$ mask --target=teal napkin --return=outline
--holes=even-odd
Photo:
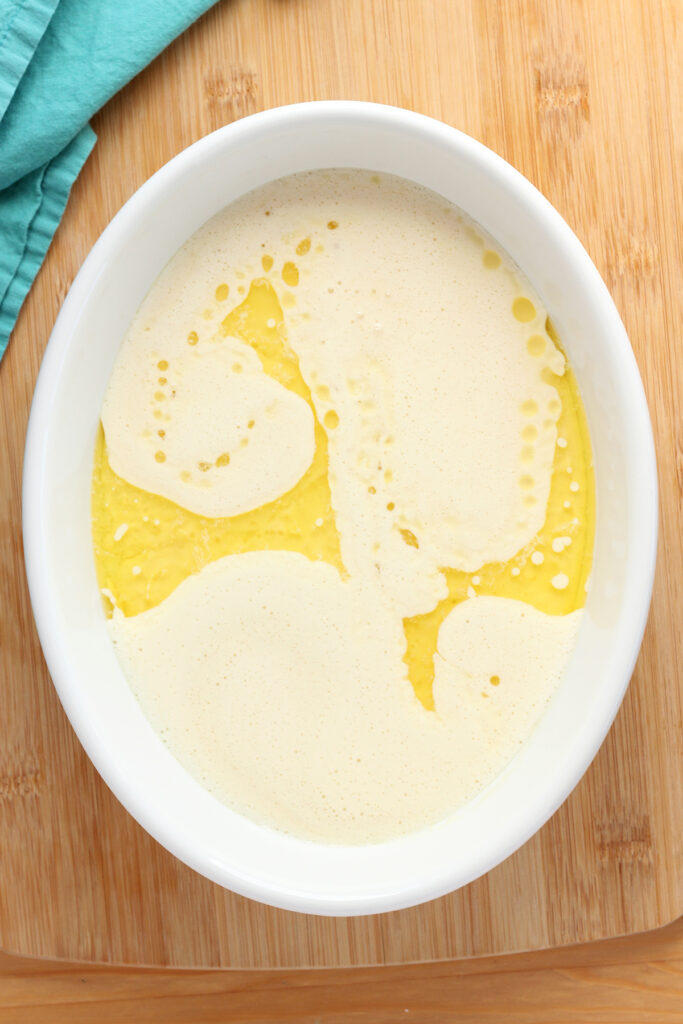
[[[216,0],[0,0],[0,359],[24,299],[40,267],[65,208],[70,188],[97,139],[87,121],[105,102]]]

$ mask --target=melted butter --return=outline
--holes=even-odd
[[[254,280],[244,301],[229,313],[221,323],[220,335],[237,337],[251,345],[258,354],[265,372],[309,403],[315,417],[315,454],[311,465],[297,485],[280,498],[248,513],[228,518],[211,518],[195,514],[165,498],[138,488],[116,475],[108,463],[104,433],[100,428],[96,445],[92,495],[92,516],[95,557],[99,586],[125,615],[135,615],[159,604],[188,576],[225,555],[257,550],[291,550],[332,564],[343,573],[338,536],[331,502],[328,474],[327,436],[317,417],[309,389],[300,372],[297,357],[287,343],[282,310],[272,286],[265,280]],[[112,601],[105,597],[108,616],[113,613]],[[128,526],[119,540],[115,539],[124,523]],[[221,343],[210,339],[205,344]]]

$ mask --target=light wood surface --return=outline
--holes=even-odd
[[[74,188],[66,215],[25,307],[0,372],[0,674],[0,947],[17,953],[131,964],[253,968],[384,964],[474,956],[566,944],[650,929],[672,920],[683,911],[683,798],[681,462],[681,213],[680,92],[680,4],[673,0],[233,0],[213,10],[95,117],[99,143]],[[547,195],[581,237],[616,299],[633,343],[649,397],[657,442],[662,494],[662,553],[650,622],[638,667],[617,722],[583,782],[546,827],[509,861],[463,891],[421,908],[367,919],[323,920],[270,910],[222,891],[182,866],[141,831],[106,789],[78,745],[53,692],[34,633],[21,560],[20,483],[23,440],[35,376],[55,315],[81,262],[114,212],[149,175],[188,143],[236,117],[274,105],[313,98],[364,98],[407,106],[440,118],[477,137],[513,163]]]
[[[260,1024],[432,1024],[679,1024],[683,1019],[683,920],[662,930],[618,940],[510,956],[393,967],[290,971],[198,971],[150,970],[69,964],[0,956],[0,1024],[128,1024],[148,1022],[163,1024],[224,1024],[231,1021]]]

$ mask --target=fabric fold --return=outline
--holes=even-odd
[[[35,51],[57,7],[58,0],[0,0],[0,121],[1,121]]]
[[[30,172],[8,189],[0,191],[0,232],[2,239],[0,250],[0,359],[3,354],[20,309],[42,263],[64,211],[72,185],[96,140],[95,134],[87,124],[63,151],[42,167]]]
[[[215,1],[208,0],[65,0],[0,0],[0,358],[4,351],[22,303],[43,260],[67,202],[70,188],[97,139],[87,123],[98,109]]]

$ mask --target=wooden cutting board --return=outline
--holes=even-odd
[[[66,215],[22,314],[0,371],[0,948],[15,953],[108,962],[186,966],[279,967],[379,964],[474,956],[566,944],[654,928],[683,913],[683,735],[681,653],[683,439],[681,417],[682,153],[675,148],[674,127],[682,128],[677,0],[400,0],[225,0],[206,16],[95,117],[99,143],[75,187]],[[89,248],[117,209],[152,172],[196,138],[238,117],[273,105],[317,98],[365,98],[414,108],[461,128],[509,159],[545,193],[579,234],[615,296],[632,340],[650,400],[658,449],[662,499],[661,556],[650,623],[636,673],[614,727],[583,782],[543,830],[507,862],[464,890],[420,908],[369,918],[328,920],[272,910],[223,891],[180,864],[142,831],[107,790],[82,752],[53,692],[33,626],[23,569],[20,527],[21,458],[28,410],[39,362],[60,304]]]

